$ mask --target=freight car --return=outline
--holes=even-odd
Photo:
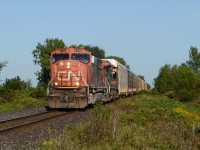
[[[89,105],[102,101],[104,102],[113,100],[121,96],[126,96],[131,95],[143,89],[147,89],[147,84],[124,66],[115,60],[113,59],[99,59],[90,52],[82,48],[61,48],[63,49],[58,49],[52,52],[50,59],[51,59],[50,74],[51,79],[49,85],[48,106],[51,108],[84,108]]]

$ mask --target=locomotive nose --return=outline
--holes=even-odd
[[[57,80],[58,85],[54,85],[56,86],[63,87],[77,87],[81,86],[82,73],[80,72],[84,69],[83,68],[80,63],[81,62],[73,62],[69,60],[65,61],[62,61],[58,62],[57,66],[55,66],[56,74],[56,79],[54,80]]]

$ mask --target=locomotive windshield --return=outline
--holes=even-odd
[[[75,53],[71,55],[71,59],[74,60],[78,60],[84,63],[89,63],[90,61],[90,55],[88,54],[75,54]]]
[[[52,61],[52,63],[54,63],[60,60],[68,60],[69,58],[69,54],[53,54]]]

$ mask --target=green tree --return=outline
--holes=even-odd
[[[30,90],[32,89],[31,80],[24,81],[18,76],[14,77],[16,78],[6,79],[5,81],[1,87],[0,90],[0,101],[2,100],[4,102],[13,102],[15,100],[20,100],[21,96],[23,97],[29,95]]]
[[[189,60],[185,62],[187,63],[186,64],[194,70],[194,71],[199,73],[200,71],[200,53],[198,52],[198,48],[194,47],[191,46],[189,52]]]
[[[160,69],[158,77],[154,79],[155,88],[158,92],[163,93],[167,92],[172,90],[172,70],[170,65],[167,64],[162,67]]]
[[[158,77],[154,79],[155,83],[155,89],[160,93],[168,93],[170,97],[177,98],[182,101],[188,101],[194,98],[195,96],[195,91],[196,91],[199,80],[198,81],[197,75],[193,69],[187,66],[181,65],[183,66],[179,66],[175,65],[172,67],[170,65],[166,65],[162,67],[161,68]]]
[[[84,49],[89,51],[93,53],[94,56],[101,59],[105,58],[105,51],[97,46],[93,46],[80,44],[81,45],[72,45],[69,47],[76,48],[84,48]]]
[[[194,70],[189,67],[185,66],[179,66],[174,72],[174,77],[175,81],[173,85],[175,87],[173,87],[175,91],[179,91],[181,89],[190,90],[194,90],[196,88],[197,84],[198,81],[197,76]]]
[[[9,79],[6,79],[5,83],[3,84],[3,88],[13,90],[18,90],[22,91],[27,90],[31,88],[31,82],[29,79],[27,82],[22,80],[21,79],[18,75],[17,77]]]
[[[4,62],[0,62],[0,73],[2,71],[3,67],[6,67],[7,61],[2,61]]]
[[[0,62],[0,74],[2,70],[5,66],[6,68],[7,61],[2,61],[4,62]],[[2,81],[1,79],[0,81]]]
[[[41,69],[41,70],[36,73],[38,81],[45,86],[47,86],[50,79],[50,53],[55,50],[59,48],[63,48],[66,47],[64,42],[61,40],[57,38],[53,39],[47,38],[44,43],[45,44],[38,43],[35,50],[34,49],[32,53],[34,58],[34,63],[40,65]]]
[[[32,89],[30,93],[30,96],[34,98],[45,98],[46,96],[46,89],[42,84],[38,84],[37,87]]]
[[[125,68],[130,69],[130,66],[128,65],[125,66],[127,67]]]
[[[138,77],[144,81],[145,81],[145,79],[143,75],[138,75]]]
[[[179,66],[174,72],[174,76],[175,80],[174,85],[175,97],[176,97],[181,101],[189,101],[195,98],[196,94],[196,92],[198,80],[196,72],[191,68],[187,66]]]

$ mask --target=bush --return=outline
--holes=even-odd
[[[97,144],[97,145],[106,141],[110,138],[112,137],[112,130],[110,125],[111,113],[111,109],[103,106],[101,103],[94,105],[94,108],[91,121],[82,133],[81,132],[82,138],[80,139],[82,142],[83,145],[87,140],[88,145],[90,145]]]
[[[173,91],[168,91],[170,92],[166,92],[165,95],[166,96],[172,99],[176,98],[175,92]]]
[[[191,103],[183,103],[170,99],[165,96],[156,96],[138,95],[137,97],[126,99],[127,100],[122,99],[109,106],[96,105],[93,110],[93,114],[91,118],[85,122],[77,125],[72,125],[65,130],[64,134],[55,139],[49,139],[43,143],[43,149],[88,149],[198,149],[200,136],[199,131],[199,124],[200,116],[199,118],[200,109],[195,110]],[[192,108],[191,110],[187,109],[190,107]]]
[[[27,96],[26,97],[24,93],[19,93],[17,97],[16,95],[12,100],[13,101],[7,102],[9,101],[0,98],[0,112],[5,111],[13,110],[18,109],[30,107],[39,107],[44,105],[48,102],[44,99],[40,99],[32,98]],[[20,94],[22,95],[19,95]]]
[[[11,89],[1,88],[0,91],[0,95],[1,99],[7,102],[12,102],[14,99],[16,95],[16,91],[15,91]]]
[[[195,93],[192,91],[187,90],[185,89],[181,89],[177,95],[177,97],[180,101],[184,102],[188,101],[192,101],[195,97]]]
[[[171,98],[175,98],[180,100],[181,101],[189,101],[193,99],[194,99],[195,95],[193,91],[196,91],[198,87],[199,78],[198,80],[197,75],[190,67],[184,66],[178,66],[174,65],[173,67],[170,67],[170,65],[166,65],[160,69],[160,72],[158,76],[155,80],[155,88],[159,93],[163,93]]]
[[[31,86],[31,82],[30,80],[25,82],[26,81],[21,80],[20,77],[16,76],[18,77],[11,79],[6,79],[5,83],[1,86],[0,87],[0,111],[6,111],[11,110],[28,107],[37,107],[43,105],[47,103],[46,98],[46,90],[43,86],[39,85],[35,88],[32,88]]]
[[[150,95],[152,94],[152,91],[142,90],[141,91],[140,89],[139,94],[143,94]]]
[[[40,85],[37,86],[37,87],[31,90],[30,95],[32,98],[45,98],[46,96],[46,88],[44,86]]]
[[[186,66],[179,66],[174,72],[173,78],[174,78],[173,88],[174,90],[179,92],[180,91],[184,89],[188,90],[192,90],[196,89],[198,81],[198,79],[196,73],[190,68]]]
[[[2,105],[6,103],[6,100],[0,97],[0,105]]]
[[[17,77],[9,79],[6,79],[5,83],[3,85],[4,88],[14,90],[18,90],[22,91],[27,90],[31,87],[31,81],[29,80],[30,81],[25,81],[21,80],[21,79],[18,75]]]
[[[22,105],[24,107],[36,107],[41,106],[45,104],[46,104],[46,100],[42,99],[38,99],[29,97],[27,97],[17,100],[15,100],[14,103],[18,103]]]

